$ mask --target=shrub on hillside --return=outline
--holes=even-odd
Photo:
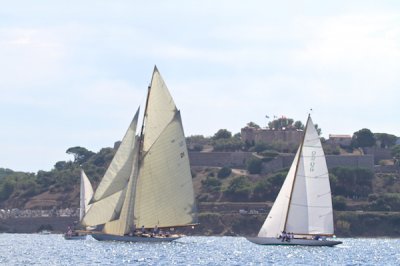
[[[227,167],[225,167],[221,168],[218,172],[218,178],[225,178],[229,176],[232,172],[231,168]]]
[[[342,196],[337,196],[333,197],[333,203],[332,201],[333,209],[335,210],[342,211],[346,210],[347,206],[346,202],[346,198]]]
[[[222,185],[221,181],[213,177],[209,177],[206,179],[201,181],[202,185],[206,190],[211,191],[219,191],[220,189],[221,183]]]
[[[260,174],[262,169],[262,161],[260,159],[256,158],[250,158],[247,162],[247,170],[248,170],[250,174]]]
[[[236,201],[248,200],[252,190],[251,185],[251,184],[246,176],[239,176],[231,181],[227,189],[226,189],[225,193],[231,200]]]

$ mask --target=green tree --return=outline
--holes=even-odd
[[[361,147],[370,147],[374,146],[376,141],[373,133],[368,129],[364,128],[356,132],[354,132],[352,139],[352,146],[356,148]]]
[[[304,126],[302,122],[301,121],[297,121],[294,123],[294,127],[299,130],[304,130]]]
[[[318,124],[314,124],[316,130],[318,134],[319,137],[322,133],[322,129],[320,128],[319,128]]]
[[[207,179],[201,181],[203,188],[204,188],[208,191],[219,191],[222,183],[221,181],[214,177],[207,177]]]
[[[337,196],[333,198],[333,203],[332,201],[333,209],[335,210],[342,211],[346,210],[347,206],[346,202],[346,198],[342,196]]]
[[[213,147],[214,151],[236,151],[241,149],[243,145],[243,142],[238,138],[220,138],[213,141]]]
[[[214,134],[213,138],[214,140],[223,139],[228,139],[232,137],[232,133],[226,129],[221,129],[216,133]]]
[[[260,126],[257,124],[253,122],[251,122],[247,123],[248,128],[249,127],[252,127],[258,129],[260,129]]]
[[[74,162],[78,164],[81,164],[87,161],[90,157],[96,154],[82,147],[76,146],[77,147],[72,147],[68,149],[67,149],[66,153],[68,154],[72,154],[74,157]]]
[[[228,187],[225,192],[226,193],[228,197],[235,201],[246,200],[249,198],[251,191],[251,184],[246,176],[239,176],[231,181]]]
[[[269,128],[272,129],[277,130],[281,130],[287,127],[289,127],[293,125],[294,120],[290,118],[282,117],[280,118],[279,118],[269,122],[268,125]]]
[[[391,148],[391,153],[393,157],[394,161],[396,165],[399,165],[400,159],[400,145],[396,145]]]
[[[217,176],[219,177],[217,178],[225,178],[229,176],[232,172],[231,168],[227,167],[225,167],[221,168],[218,172]]]
[[[250,174],[257,174],[261,173],[262,167],[262,161],[260,159],[256,158],[250,158],[247,162],[247,170],[248,170]]]
[[[384,133],[374,133],[374,136],[377,141],[379,141],[381,149],[382,148],[389,148],[395,145],[396,141],[397,141],[397,137],[395,135]]]

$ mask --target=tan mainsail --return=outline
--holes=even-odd
[[[194,198],[192,181],[187,150],[179,113],[176,113],[175,117],[167,126],[159,137],[144,156],[142,166],[138,180],[135,207],[135,222],[138,226],[153,227],[156,225],[159,227],[165,227],[193,223],[194,219]]]
[[[137,115],[128,130],[110,166],[96,191],[93,205],[82,221],[83,225],[94,225],[105,224],[103,232],[108,234],[123,235],[127,233],[134,224],[139,227],[143,226],[147,228],[156,226],[161,227],[171,227],[192,224],[196,222],[196,214],[193,188],[188,155],[180,114],[157,68],[154,68],[151,85],[149,89],[144,116],[144,123],[140,137],[135,137]]]
[[[294,160],[279,194],[258,235],[260,237],[277,237],[282,231],[291,232],[300,235],[332,235],[334,231],[331,194],[329,180],[329,176],[324,153],[318,134],[310,116],[305,127],[304,138],[298,150]]]

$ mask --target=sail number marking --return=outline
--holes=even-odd
[[[310,168],[310,172],[313,172],[314,171],[315,163],[316,155],[316,151],[312,151],[311,155]]]

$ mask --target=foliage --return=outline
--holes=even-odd
[[[0,168],[0,180],[4,177],[9,175],[13,173],[14,172],[10,169]]]
[[[87,161],[90,157],[94,155],[95,154],[91,151],[87,150],[87,149],[82,147],[76,146],[77,147],[72,147],[68,149],[67,149],[66,153],[68,154],[72,154],[74,157],[74,162],[78,164],[81,164]]]
[[[207,179],[201,181],[203,188],[204,188],[208,191],[220,191],[220,189],[222,182],[216,178],[212,177],[207,177]]]
[[[262,128],[257,124],[253,122],[250,122],[246,124],[248,125],[246,126],[258,129]]]
[[[232,151],[236,151],[241,149],[243,145],[243,142],[238,138],[232,137],[234,138],[221,138],[213,140],[213,147],[214,151],[227,151],[225,152]]]
[[[397,193],[385,193],[381,195],[372,195],[368,198],[370,203],[369,204],[368,208],[373,211],[400,211],[400,195]]]
[[[214,140],[223,139],[228,139],[232,138],[232,133],[226,129],[221,129],[216,133],[214,134],[213,138]]]
[[[363,147],[370,147],[374,146],[376,141],[373,133],[368,129],[364,128],[356,132],[354,132],[352,139],[352,147],[356,148]]]
[[[234,201],[237,201],[248,200],[251,192],[252,191],[251,184],[247,177],[245,176],[241,176],[234,178],[229,184],[229,185],[227,189],[226,188],[225,194]]]
[[[269,144],[262,142],[257,143],[254,147],[253,147],[249,150],[252,151],[253,151],[258,153],[263,151],[271,147]]]
[[[265,177],[257,182],[254,187],[252,198],[253,200],[258,201],[267,201],[267,200],[271,201],[275,200],[275,199],[279,192],[286,177],[287,173],[286,171],[282,171],[274,174],[270,176]]]
[[[225,167],[221,168],[218,172],[218,178],[225,178],[229,176],[232,172],[231,168],[227,167]]]
[[[186,141],[188,148],[188,150],[193,151],[201,151],[205,145],[207,145],[211,144],[211,142],[210,138],[207,138],[202,135],[195,135],[187,137],[186,136]]]
[[[333,208],[334,210],[338,210],[342,211],[346,210],[347,206],[346,202],[346,198],[342,196],[336,196],[334,197],[333,198],[333,203],[332,201]]]
[[[380,143],[380,147],[383,148],[389,148],[395,145],[396,141],[397,141],[397,137],[395,135],[384,133],[374,133],[374,136],[376,140]]]
[[[298,147],[298,142],[297,144],[292,142],[287,142],[280,140],[279,140],[272,143],[271,142],[271,147],[270,149],[280,152],[285,153],[295,153]]]
[[[261,173],[262,167],[262,161],[260,159],[256,158],[251,158],[246,162],[247,166],[247,170],[248,170],[250,174],[257,174]]]
[[[340,151],[339,147],[335,146],[328,145],[322,144],[324,152],[327,155],[339,155],[340,153]]]
[[[396,164],[398,165],[400,160],[400,145],[396,145],[391,148],[391,153],[394,159]]]
[[[269,128],[275,130],[282,130],[293,125],[294,120],[290,118],[287,118],[283,116],[282,117],[269,122],[268,125]]]
[[[319,124],[314,124],[316,130],[318,134],[319,137],[322,133],[321,127],[320,129],[318,125]]]
[[[332,191],[334,195],[339,195],[351,197],[367,197],[372,191],[372,179],[374,178],[374,174],[370,170],[362,168],[337,167],[330,170],[331,174],[337,178],[331,178],[331,185]]]
[[[297,121],[294,123],[294,127],[298,130],[304,130],[304,126],[302,122],[301,121]]]
[[[259,156],[260,155],[264,157],[276,158],[279,154],[279,153],[274,150],[264,150],[261,152],[259,152]]]

